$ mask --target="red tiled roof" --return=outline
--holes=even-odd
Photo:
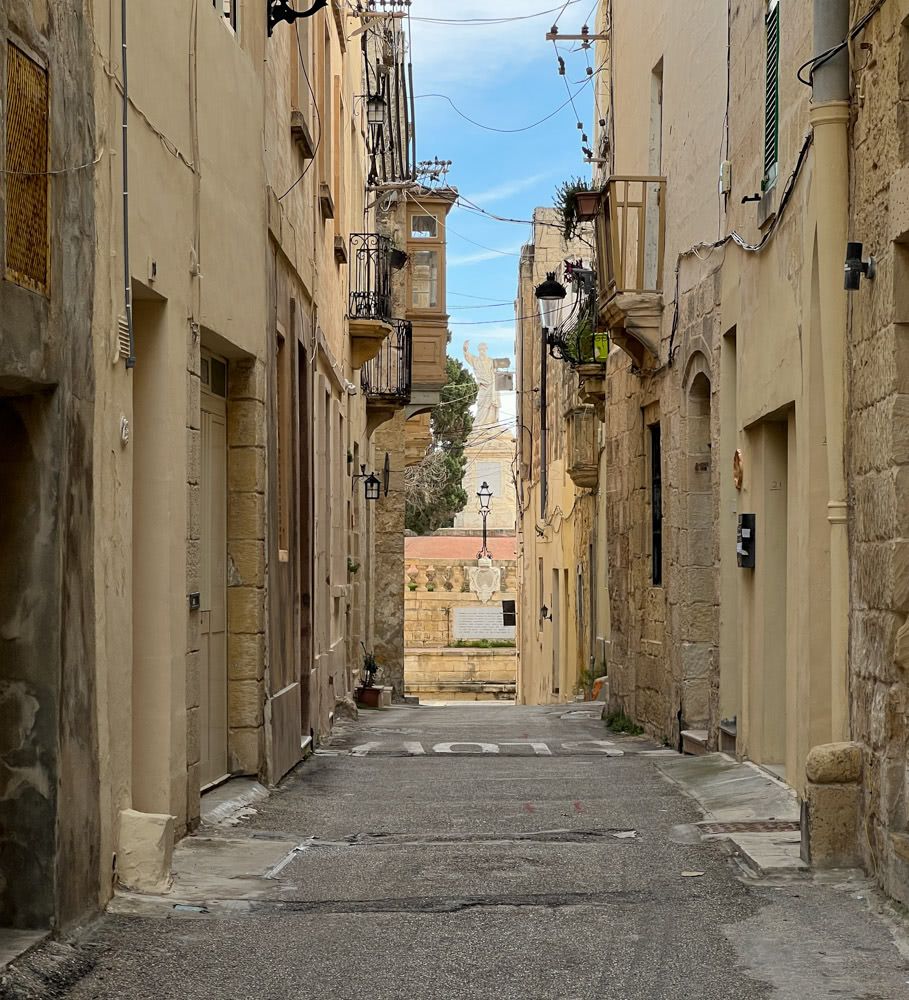
[[[478,536],[461,536],[446,535],[442,536],[405,536],[405,559],[474,560],[482,545],[482,538]],[[494,560],[503,561],[516,559],[516,538],[512,536],[488,538],[487,545]]]

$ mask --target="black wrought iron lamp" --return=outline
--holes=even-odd
[[[317,0],[305,11],[296,10],[288,0],[267,0],[267,32],[270,37],[275,27],[282,21],[292,24],[299,19],[311,17],[320,10],[329,6],[329,0]]]
[[[477,556],[478,559],[492,559],[492,554],[488,548],[487,539],[487,519],[490,512],[490,505],[493,494],[487,482],[484,481],[481,486],[477,494],[480,506],[479,511],[482,518],[483,524],[482,547]]]
[[[352,477],[353,481],[364,480],[364,487],[365,499],[370,502],[378,501],[382,487],[382,481],[373,473],[367,473],[365,464],[361,466],[361,473]]]

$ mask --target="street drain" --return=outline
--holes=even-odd
[[[698,828],[703,834],[713,835],[743,833],[767,833],[800,832],[800,825],[798,821],[771,820],[760,820],[717,823],[710,822],[698,824]]]

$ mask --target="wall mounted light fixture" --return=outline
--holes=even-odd
[[[267,11],[267,32],[270,37],[275,27],[282,21],[292,24],[299,19],[310,17],[322,9],[326,8],[329,4],[329,0],[316,0],[306,11],[299,11],[292,7],[289,0],[268,0]]]

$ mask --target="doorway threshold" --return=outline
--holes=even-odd
[[[221,783],[205,793],[201,800],[201,819],[204,824],[234,826],[257,804],[269,796],[269,790],[254,778],[238,777]]]
[[[50,930],[24,930],[12,928],[0,927],[0,969],[4,968],[11,963],[15,961],[32,948],[50,936]]]

